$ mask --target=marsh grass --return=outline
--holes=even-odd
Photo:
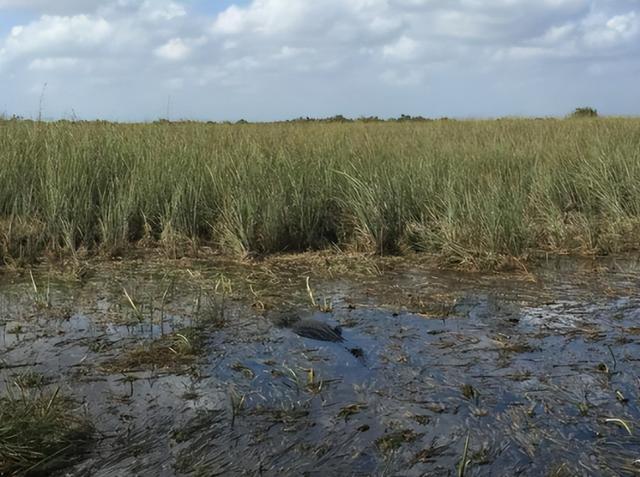
[[[56,392],[52,394],[39,389],[27,391],[19,388],[19,393],[12,393],[0,398],[0,475],[48,475],[55,470],[64,466],[83,455],[92,439],[93,427],[86,417],[77,411],[73,402]]]
[[[0,260],[10,263],[29,263],[44,255],[73,256],[84,250],[116,256],[135,245],[160,248],[172,257],[196,254],[203,246],[242,256],[338,247],[342,250],[385,253],[426,252],[440,257],[444,263],[473,268],[495,268],[540,254],[604,254],[638,250],[640,242],[640,119],[588,118],[579,120],[524,120],[253,124],[233,125],[192,123],[116,124],[0,120]]]
[[[40,389],[43,387],[47,380],[45,376],[37,372],[33,371],[27,371],[15,374],[12,377],[15,386],[21,390],[36,389]]]
[[[388,433],[376,440],[377,449],[384,454],[388,454],[400,448],[403,444],[413,442],[421,436],[421,435],[410,429]]]

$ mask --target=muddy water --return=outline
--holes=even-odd
[[[492,276],[438,272],[405,263],[382,272],[355,277],[317,275],[311,282],[320,307],[312,309],[303,280],[311,271],[285,267],[257,275],[254,270],[226,270],[223,265],[191,264],[189,269],[164,265],[141,273],[139,269],[99,270],[83,282],[57,279],[42,271],[36,275],[37,294],[28,276],[6,278],[0,288],[0,388],[10,386],[22,372],[42,374],[45,386],[57,387],[78,401],[78,412],[88,414],[99,430],[91,455],[64,472],[68,475],[120,476],[125,475],[458,475],[461,460],[467,462],[465,475],[638,475],[640,471],[640,298],[638,290],[640,268],[631,261],[599,263],[564,262],[545,266],[530,274]],[[192,362],[122,365],[123,356],[184,328],[197,325],[205,339],[199,354]],[[326,342],[300,337],[282,323],[282,317],[315,319],[341,326],[344,342]],[[205,320],[214,304],[223,319]],[[221,293],[220,273],[227,273],[228,289]],[[134,311],[124,289],[137,307]]]

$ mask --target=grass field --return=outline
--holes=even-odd
[[[231,254],[258,254],[337,247],[342,250],[386,253],[429,252],[449,264],[483,268],[544,253],[559,254],[616,253],[640,249],[640,119],[598,119],[386,122],[249,124],[159,123],[134,125],[80,122],[43,123],[11,120],[0,121],[0,260],[27,264],[45,255],[63,256],[90,253],[120,254],[130,247],[159,247],[171,254],[194,253],[204,245]]]

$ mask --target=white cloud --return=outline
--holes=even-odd
[[[71,69],[78,65],[78,58],[70,58],[60,57],[58,58],[37,58],[31,61],[28,67],[30,70],[49,71],[64,69]]]
[[[37,21],[25,26],[14,26],[11,30],[9,37],[5,40],[3,49],[8,56],[15,56],[54,52],[70,48],[90,51],[97,46],[107,41],[114,30],[109,22],[103,18],[84,15],[68,16],[52,16],[44,15]]]
[[[221,33],[230,34],[240,33],[244,29],[247,22],[246,16],[242,10],[234,5],[232,5],[218,16],[215,21],[213,26],[214,30]]]
[[[415,40],[403,35],[396,41],[383,47],[383,56],[391,59],[408,60],[415,58],[419,50],[419,45]]]
[[[630,41],[638,37],[640,30],[640,16],[634,11],[625,14],[617,15],[608,18],[602,15],[597,15],[585,21],[585,33],[584,38],[587,45],[597,47],[606,47]]]
[[[155,50],[155,54],[159,57],[168,60],[176,61],[183,60],[187,58],[191,52],[191,48],[180,38],[175,38],[170,40],[165,44]]]
[[[325,40],[330,41],[347,37],[353,38],[353,34],[365,31],[371,34],[386,34],[397,29],[400,25],[400,18],[393,14],[388,0],[325,0],[321,2],[313,2],[306,0],[254,0],[246,7],[231,6],[219,14],[213,22],[213,31],[218,34],[231,35],[253,34],[267,36],[274,36],[292,34],[313,34],[318,41],[317,35],[326,35]]]
[[[186,16],[187,12],[184,6],[172,1],[157,1],[145,0],[140,8],[141,16],[152,21],[169,21]]]
[[[221,117],[246,116],[275,117],[329,113],[379,114],[407,107],[443,108],[446,115],[454,115],[445,108],[462,108],[474,103],[468,96],[463,102],[457,86],[476,93],[478,111],[486,101],[488,112],[498,101],[489,102],[488,85],[498,77],[502,82],[523,83],[521,75],[535,76],[539,84],[555,84],[530,94],[553,94],[571,83],[570,74],[583,81],[585,71],[595,81],[611,80],[609,71],[616,71],[616,78],[634,77],[640,67],[640,5],[637,0],[257,0],[235,1],[217,13],[202,14],[220,3],[203,0],[0,0],[0,11],[5,23],[5,37],[0,39],[0,64],[4,86],[18,93],[28,84],[48,83],[61,111],[84,90],[88,108],[98,115],[120,103],[126,114],[136,115],[140,111],[162,111],[168,93],[175,92],[175,109],[184,100],[184,110],[203,115],[213,112]],[[20,108],[20,94],[7,94],[9,107]],[[21,9],[20,22],[9,20],[14,9]],[[560,104],[575,93],[575,88],[554,102]],[[594,88],[603,97],[611,89]],[[524,99],[536,107],[543,102]]]

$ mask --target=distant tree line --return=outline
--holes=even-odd
[[[579,107],[574,110],[569,116],[571,118],[593,118],[598,117],[598,113],[596,109],[591,107]]]
[[[447,117],[431,118],[402,114],[398,117],[385,119],[377,116],[363,116],[355,118],[349,118],[339,114],[329,117],[323,118],[303,117],[282,121],[273,121],[276,123],[347,123],[360,122],[364,123],[387,122],[419,122],[446,121],[453,120]],[[598,112],[595,108],[589,107],[578,107],[566,117],[571,119],[576,118],[594,118],[598,117]],[[177,124],[200,123],[203,121],[187,120],[169,120],[165,118],[161,118],[151,122],[154,124]],[[56,122],[91,123],[97,124],[110,122],[103,120],[81,120],[74,118],[57,120]],[[29,121],[38,122],[35,120],[16,115],[8,116],[4,115],[0,115],[0,121]],[[251,122],[244,119],[236,121],[206,121],[207,124],[248,124]],[[538,117],[534,119],[548,119]],[[498,120],[509,118],[497,118]]]
[[[356,118],[348,118],[340,114],[331,117],[323,118],[301,117],[285,121],[286,122],[321,122],[336,123],[359,122],[391,122],[414,121],[418,122],[421,121],[432,121],[435,119],[426,118],[422,116],[414,116],[403,114],[396,118],[383,119],[377,116],[363,116]],[[447,118],[439,118],[446,120]]]

